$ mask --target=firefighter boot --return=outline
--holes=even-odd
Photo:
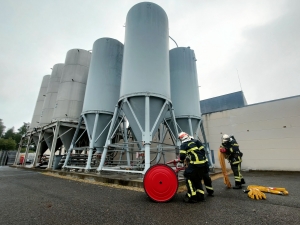
[[[244,178],[241,179],[241,184],[246,184]]]
[[[183,199],[184,202],[187,203],[196,203],[197,201],[193,198],[188,196],[188,194],[186,194]]]
[[[211,192],[207,194],[209,195],[207,196],[214,197],[214,192]]]
[[[235,187],[234,185],[233,189],[242,189],[241,182],[237,181],[235,181]]]
[[[202,194],[199,192],[196,193],[197,197],[197,201],[200,202],[205,202],[206,201],[204,197],[204,194]]]

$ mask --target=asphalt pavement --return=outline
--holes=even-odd
[[[289,196],[283,196],[267,193],[267,200],[252,200],[241,190],[226,189],[222,177],[213,181],[213,186],[215,190],[215,197],[207,197],[205,202],[190,204],[182,202],[184,193],[178,193],[169,203],[156,203],[151,201],[144,192],[122,189],[59,178],[45,175],[40,172],[4,166],[0,168],[0,225],[13,224],[61,224],[65,225],[70,224],[156,224],[252,224],[300,224],[300,194],[298,190],[300,186],[300,172],[244,172],[243,175],[248,185],[256,185],[278,187],[285,187],[289,192]],[[229,180],[234,183],[232,173]]]

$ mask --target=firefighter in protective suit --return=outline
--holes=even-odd
[[[245,184],[245,181],[241,173],[241,165],[243,153],[239,150],[239,146],[237,142],[234,137],[235,136],[230,136],[226,134],[225,133],[222,137],[222,143],[220,147],[220,152],[225,153],[226,157],[228,160],[231,166],[231,168],[234,174],[235,181],[235,185],[232,189],[240,189],[242,188],[242,184]]]
[[[213,197],[214,197],[214,190],[212,186],[212,181],[210,177],[209,172],[210,171],[208,161],[206,163],[206,170],[203,176],[203,179],[206,190],[208,194],[208,196]],[[193,139],[195,138],[191,136],[190,135],[191,140],[196,141],[195,144],[196,142],[198,149],[199,147],[199,150],[203,151],[202,154],[204,151],[204,155],[205,153],[204,147],[201,141]]]
[[[180,147],[180,161],[185,163],[187,167],[186,168],[184,174],[185,179],[187,188],[187,193],[184,199],[185,202],[192,203],[201,201],[205,201],[204,195],[204,191],[202,186],[201,181],[207,172],[207,159],[205,153],[204,148],[202,144],[199,140],[192,140],[190,136],[184,132],[179,133],[179,138],[182,143]],[[211,186],[211,182],[209,185]]]

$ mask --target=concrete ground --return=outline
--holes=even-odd
[[[252,200],[241,190],[226,189],[222,177],[213,181],[213,186],[215,190],[215,197],[207,197],[206,202],[193,204],[187,204],[182,201],[185,192],[179,193],[168,203],[155,203],[150,200],[141,188],[125,189],[121,186],[102,185],[74,180],[54,176],[48,176],[36,170],[25,170],[20,168],[6,167],[0,167],[0,224],[87,224],[208,224],[300,224],[300,194],[297,190],[300,186],[300,172],[243,172],[247,185],[256,185],[279,187],[285,187],[289,192],[289,196],[281,196],[267,193],[267,200]],[[232,183],[233,183],[233,176],[229,175]]]

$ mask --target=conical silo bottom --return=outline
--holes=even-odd
[[[109,123],[111,120],[113,116],[112,114],[99,114],[99,117],[97,122],[96,127],[95,133],[94,140],[89,140],[94,142],[93,147],[96,148],[97,152],[98,153],[102,153],[107,137],[109,129]],[[86,129],[88,129],[90,135],[92,136],[95,124],[96,114],[94,113],[86,113],[84,119],[86,125]]]
[[[44,153],[48,148],[48,147],[45,141],[42,141],[40,145],[40,154],[38,155],[43,155]],[[35,142],[36,147],[38,146],[38,142],[39,138],[38,136],[33,136],[34,144]]]
[[[195,118],[190,118],[191,122],[191,128],[189,122],[189,118],[176,118],[176,121],[178,125],[178,132],[185,132],[192,136],[193,136],[196,138],[198,136],[197,131],[198,131],[199,123],[201,119]],[[175,132],[175,129],[171,119],[168,119],[166,120],[173,134],[177,134]]]
[[[53,139],[54,136],[52,131],[48,132],[45,132],[44,135],[44,139],[50,151],[51,151]],[[56,144],[55,151],[59,149],[62,145],[62,143],[60,139],[58,138],[56,142]]]
[[[39,136],[34,136],[32,137],[34,142],[37,147],[38,144]]]
[[[135,118],[128,104],[123,104],[123,110],[129,122],[131,128],[138,142],[140,142],[143,140],[141,128],[145,133],[145,122],[149,122],[150,135],[154,136],[160,124],[163,120],[168,109],[168,108],[165,104],[166,100],[161,98],[155,97],[149,97],[149,116],[150,121],[146,121],[146,96],[138,96],[134,97],[131,97],[127,99],[135,115]],[[160,115],[161,109],[162,113]]]
[[[62,144],[63,144],[66,151],[69,149],[74,135],[76,128],[72,128],[72,129],[69,127],[60,126],[58,131]]]

